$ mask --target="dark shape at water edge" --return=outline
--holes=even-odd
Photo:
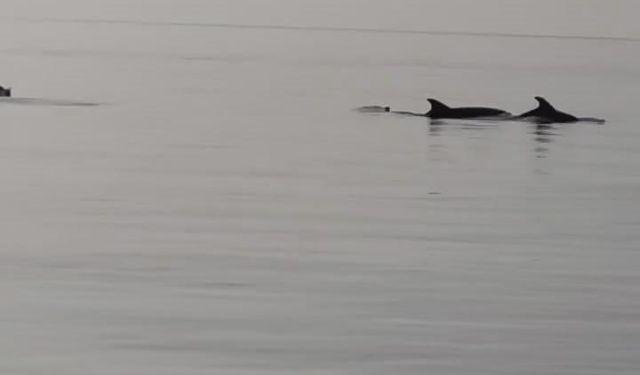
[[[39,98],[13,97],[4,96],[0,95],[0,104],[4,105],[7,104],[15,105],[38,106],[49,106],[72,107],[91,107],[101,105],[101,103],[91,102],[86,102],[70,100]]]
[[[0,86],[0,97],[11,97],[11,88],[5,88],[2,86]]]
[[[602,124],[606,121],[602,119],[586,117],[580,118],[558,110],[554,107],[544,98],[540,96],[536,96],[535,98],[538,102],[538,107],[534,109],[514,117],[514,119],[530,120],[540,124],[563,123],[586,122],[592,122]]]
[[[500,119],[511,116],[509,112],[498,108],[482,107],[450,107],[435,99],[429,97],[428,101],[431,105],[431,110],[425,114],[425,116],[434,119],[460,119],[495,118]]]
[[[367,106],[363,106],[356,108],[357,111],[365,113],[379,113],[390,112],[391,108],[388,106],[373,105],[369,105]]]

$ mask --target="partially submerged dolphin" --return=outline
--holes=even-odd
[[[434,119],[458,119],[497,118],[504,118],[512,115],[510,113],[501,109],[486,107],[450,107],[439,101],[432,98],[427,99],[431,106],[431,110],[425,114],[425,116]]]
[[[594,118],[580,118],[558,110],[549,103],[545,98],[538,96],[534,97],[538,102],[538,107],[532,110],[514,117],[513,119],[517,119],[532,120],[537,123],[543,124],[558,123],[569,123],[582,121],[589,122],[593,122],[602,124],[606,120]]]
[[[0,86],[0,97],[11,97],[11,88],[5,88],[2,86]]]

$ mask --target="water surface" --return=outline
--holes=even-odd
[[[312,1],[289,20],[275,10],[243,14],[243,7],[266,7],[247,0],[236,7],[172,1],[96,2],[90,6],[69,0],[64,7],[15,5],[15,15],[0,27],[10,37],[0,40],[1,84],[13,87],[16,100],[3,100],[0,144],[1,202],[0,270],[3,307],[0,311],[0,373],[23,375],[200,374],[625,374],[638,374],[640,290],[638,244],[640,240],[640,158],[637,97],[640,55],[633,30],[604,33],[578,22],[568,26],[551,20],[549,30],[535,30],[532,24],[462,27],[459,20],[424,27],[416,21],[397,25],[381,10],[343,13],[337,2]],[[363,105],[389,105],[398,110],[426,111],[426,97],[436,97],[453,105],[495,105],[516,113],[533,108],[535,95],[542,95],[567,112],[608,119],[605,125],[573,124],[540,129],[528,123],[451,121],[432,125],[424,118],[353,111]],[[525,8],[508,8],[507,14],[525,14]],[[218,24],[254,27],[214,27]]]

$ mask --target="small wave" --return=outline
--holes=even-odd
[[[640,42],[640,37],[605,35],[601,36],[589,35],[543,34],[516,33],[482,32],[452,30],[393,29],[361,27],[304,26],[298,25],[258,24],[226,23],[189,22],[169,21],[153,21],[129,19],[89,19],[45,18],[43,19],[26,19],[26,21],[35,22],[69,23],[119,25],[129,25],[141,27],[179,27],[202,28],[228,28],[228,29],[302,31],[306,32],[310,31],[327,32],[352,33],[406,34],[418,34],[438,36],[454,36],[502,38],[548,39],[567,40],[593,40],[619,42],[631,42],[636,43]]]
[[[578,118],[579,123],[580,122],[583,122],[599,124],[603,124],[607,121],[605,119],[590,117],[580,117],[582,118]]]
[[[366,113],[383,113],[388,112],[390,111],[390,107],[386,106],[374,105],[368,105],[366,106],[362,106],[355,109],[356,111]]]
[[[37,98],[9,97],[0,98],[0,104],[32,105],[33,106],[66,106],[81,107],[96,106],[100,105],[99,103],[68,100],[57,99]]]

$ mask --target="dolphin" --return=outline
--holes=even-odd
[[[2,86],[0,86],[0,97],[11,97],[11,88],[5,88]]]
[[[580,118],[558,110],[549,103],[545,98],[538,96],[534,97],[538,102],[538,107],[534,109],[516,116],[515,119],[519,119],[532,120],[537,123],[543,124],[558,123],[571,123],[583,121],[588,122],[593,122],[602,124],[606,120],[594,118]]]
[[[501,109],[485,107],[450,107],[439,101],[432,98],[427,99],[431,106],[431,110],[423,115],[433,119],[464,119],[487,118],[503,118],[511,115],[510,113]]]

